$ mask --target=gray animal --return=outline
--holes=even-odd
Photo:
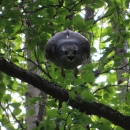
[[[56,33],[52,38],[50,38],[45,47],[45,56],[47,60],[49,60],[59,67],[61,67],[61,73],[64,78],[65,76],[64,68],[65,69],[69,69],[74,70],[74,73],[75,77],[77,76],[78,72],[77,66],[80,65],[81,65],[86,62],[86,61],[89,57],[90,53],[90,45],[88,41],[84,36],[79,33],[71,31],[72,30],[66,29],[68,30],[64,30],[66,31]]]

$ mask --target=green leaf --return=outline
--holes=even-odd
[[[104,5],[104,1],[99,0],[97,1],[96,1],[90,6],[95,9],[98,8],[102,7]]]
[[[12,58],[11,61],[12,62],[17,62],[18,64],[19,60],[20,59],[15,58]]]
[[[113,94],[114,89],[111,87],[109,87],[105,89],[109,94]]]
[[[124,130],[124,129],[118,126],[116,126],[115,125],[114,130]]]
[[[6,89],[5,85],[1,82],[0,83],[0,102],[3,97],[5,93]],[[2,80],[2,77],[0,77],[0,80]]]
[[[95,98],[93,94],[89,91],[85,89],[85,90],[82,91],[81,95],[82,99],[86,99],[90,101],[96,100],[95,99]]]
[[[6,116],[2,116],[2,119],[0,121],[3,127],[4,126],[6,129],[11,130],[15,130],[13,126],[9,121],[8,123],[8,118]]]
[[[120,48],[124,48],[124,44],[120,43],[122,44],[118,44],[114,47]]]
[[[98,50],[94,47],[91,48],[91,53],[96,53],[97,51]]]
[[[108,100],[109,98],[109,94],[107,93],[106,92],[103,96],[104,101],[105,100]]]
[[[87,70],[89,69],[87,69],[83,76],[84,76],[84,80],[87,82],[89,82],[89,83],[94,81],[95,79],[94,73],[90,71]]]
[[[74,91],[70,91],[69,94],[70,99],[73,99],[71,100],[75,99],[76,94],[75,93]]]
[[[67,8],[68,7],[74,5],[76,1],[73,1],[65,0],[65,4]]]
[[[56,9],[52,7],[53,8],[48,8],[47,11],[48,15],[51,16],[55,15],[56,13]]]
[[[34,98],[29,98],[29,103],[32,105],[36,103],[37,101],[41,101],[41,97],[32,97]]]
[[[129,8],[129,0],[125,0],[125,4],[126,8]]]
[[[112,15],[115,11],[115,7],[111,6],[113,7],[108,8],[107,12],[105,13],[104,17]]]
[[[13,113],[15,116],[20,114],[22,112],[20,108],[15,108],[13,112]]]
[[[24,50],[20,49],[18,49],[14,51],[18,52],[22,52]]]
[[[108,35],[110,35],[111,34],[113,30],[112,31],[112,27],[108,26],[108,27],[102,29],[102,37]]]
[[[57,117],[58,115],[57,110],[53,109],[47,111],[47,115],[53,118],[53,117]]]
[[[130,93],[127,92],[126,94],[128,102],[129,100],[130,102]]]
[[[12,101],[11,100],[12,98],[10,94],[6,94],[8,95],[4,95],[4,100]]]
[[[71,25],[73,25],[73,22],[67,19],[67,20],[64,21],[64,27],[67,28],[71,28]]]
[[[69,115],[67,119],[67,124],[72,124],[72,119],[70,115]]]
[[[58,23],[64,24],[66,20],[65,17],[65,15],[59,15],[61,16],[57,16],[59,17],[54,20],[54,21]]]
[[[10,105],[15,108],[19,108],[21,104],[22,103],[15,102],[11,104]]]
[[[84,29],[85,23],[85,22],[81,16],[80,15],[76,15],[75,17],[74,15],[73,21],[75,25],[78,29],[82,29],[82,26]]]
[[[80,78],[76,78],[74,81],[75,86],[76,85],[83,84],[85,82],[84,79],[79,77]]]

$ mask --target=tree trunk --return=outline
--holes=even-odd
[[[86,6],[85,11],[85,21],[94,20],[94,9],[89,8],[91,7]],[[86,124],[86,130],[90,130],[90,124]],[[87,62],[91,62],[91,56],[89,56],[89,58]],[[90,34],[90,39],[92,39],[92,34],[88,33]]]
[[[122,44],[123,47],[121,48],[119,47],[120,48],[116,47],[114,48],[115,54],[115,56],[119,56],[120,59],[121,57],[120,62],[120,63],[117,67],[117,68],[121,68],[123,69],[118,69],[116,70],[117,84],[119,85],[123,84],[127,85],[119,88],[120,93],[119,94],[121,101],[122,102],[126,100],[126,95],[125,95],[127,91],[128,87],[128,82],[129,82],[127,77],[123,76],[123,74],[128,73],[129,68],[128,63],[128,58],[123,57],[123,59],[121,56],[121,55],[126,54],[128,49],[128,45],[127,41],[122,41],[123,37],[122,39],[124,32],[125,34],[125,30],[120,30],[118,26],[118,25],[117,21],[118,22],[115,18],[113,14],[113,18],[111,24],[112,24],[113,32],[118,34],[118,35],[117,39],[113,39],[116,40],[115,47],[116,45],[118,46],[118,44]],[[126,16],[123,16],[122,15],[123,15],[123,11],[122,14],[120,13],[120,14],[123,18]],[[117,11],[116,13],[118,13]]]
[[[45,107],[44,103],[46,99],[46,94],[42,92],[38,89],[29,84],[28,87],[26,97],[26,111],[27,117],[26,115],[27,119],[26,117],[27,126],[27,130],[31,130],[37,126],[42,120],[45,114]],[[30,104],[30,99],[33,98],[38,97],[41,96],[43,98],[43,102],[36,101],[36,103],[34,104]],[[31,68],[35,67],[35,65],[29,61],[28,62],[28,70],[33,69]],[[40,74],[40,70],[38,69],[37,69],[33,71],[32,72],[38,75]],[[29,59],[31,59],[31,55],[29,51],[27,51],[28,60]],[[30,114],[31,112],[33,113],[34,111],[34,114],[30,116],[29,112]]]

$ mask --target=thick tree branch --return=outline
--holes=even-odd
[[[112,122],[112,123],[121,127],[125,129],[125,130],[129,130],[130,128],[130,116],[125,116],[123,115],[119,112],[111,108],[100,103],[93,102],[89,102],[81,100],[81,98],[77,95],[75,99],[71,100],[70,98],[69,100],[69,94],[67,90],[63,89],[62,88],[62,87],[57,85],[54,83],[50,82],[45,79],[43,79],[39,76],[21,68],[17,66],[10,62],[9,62],[3,58],[0,58],[0,71],[3,72],[8,75],[12,77],[18,78],[19,79],[32,85],[44,92],[52,96],[52,97],[64,102],[68,102],[68,105],[72,106],[72,107],[77,109],[81,112],[83,112],[87,114],[97,115],[97,116],[105,118]]]

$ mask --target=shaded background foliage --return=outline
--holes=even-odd
[[[17,65],[27,70],[27,61],[32,62],[35,66],[28,71],[36,70],[38,67],[41,71],[39,76],[54,82],[68,90],[74,89],[70,93],[70,98],[74,99],[75,95],[74,91],[78,94],[80,94],[83,99],[90,102],[95,101],[99,102],[111,107],[125,115],[130,116],[130,109],[129,102],[130,104],[129,81],[129,41],[130,33],[129,31],[130,27],[129,22],[130,24],[129,0],[120,1],[122,0],[80,0],[38,0],[34,1],[30,0],[21,0],[23,1],[15,0],[0,0],[0,56]],[[72,73],[70,70],[66,70],[66,78],[61,78],[60,71],[55,65],[51,63],[51,68],[46,69],[44,54],[44,48],[47,41],[57,32],[64,31],[67,27],[68,28],[74,31],[79,32],[85,36],[91,42],[91,63],[79,68],[80,73],[77,78],[74,78]],[[58,110],[58,102],[49,95],[46,104],[46,114],[44,120],[35,130],[42,128],[50,130],[74,130],[78,129],[83,130],[88,129],[111,130],[123,130],[122,128],[113,124],[108,120],[93,115],[89,116],[79,112],[78,110],[68,107],[67,103],[63,103],[61,108]],[[0,72],[0,84],[1,88],[0,93],[1,106],[0,111],[0,121],[2,126],[10,130],[26,128],[25,118],[26,114],[24,107],[26,106],[25,101],[25,97],[27,88],[27,84],[17,79],[8,76]],[[41,97],[30,99],[30,104],[33,104],[37,101],[41,102]],[[94,17],[89,18],[88,8],[94,12]],[[27,58],[27,50],[32,54],[31,58]],[[119,74],[117,74],[118,69],[122,71],[120,78],[117,78]],[[121,88],[125,88],[123,95],[119,94]],[[29,110],[29,116],[33,115],[33,111]],[[121,62],[125,57],[128,62]]]

